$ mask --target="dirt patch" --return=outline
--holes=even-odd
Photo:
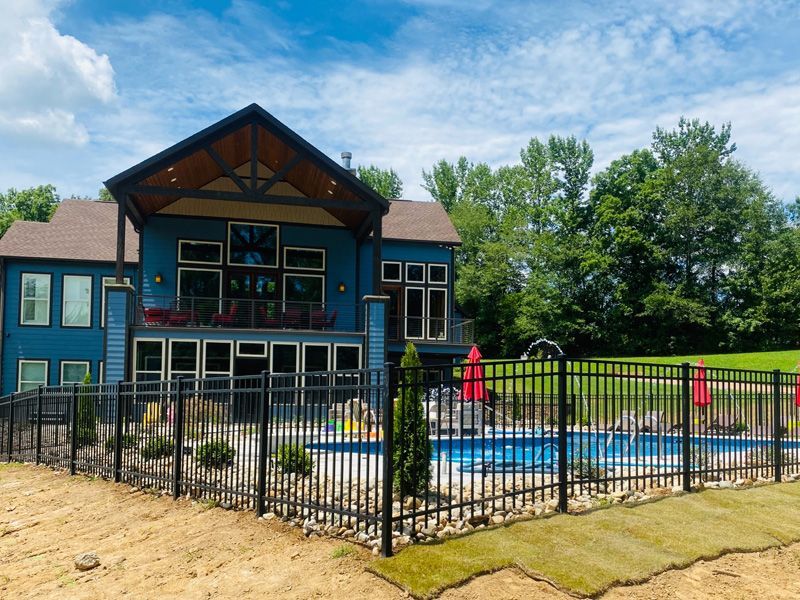
[[[368,597],[387,599],[406,597],[400,590],[365,571],[372,558],[367,550],[330,539],[305,540],[300,531],[276,522],[256,521],[252,513],[228,511],[131,491],[129,487],[54,472],[46,468],[0,464],[0,598],[91,598],[172,596],[182,598],[261,598],[265,597],[354,599]],[[800,597],[800,544],[758,553],[731,555],[712,561],[700,562],[687,569],[664,573],[641,585],[615,588],[602,597],[607,599],[738,598],[784,599]],[[569,597],[543,582],[534,581],[515,568],[480,577],[442,595],[443,600],[540,598],[565,600]],[[101,566],[87,572],[78,571],[73,563],[76,554],[92,550],[100,556]]]

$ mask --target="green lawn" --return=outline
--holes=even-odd
[[[641,581],[667,569],[683,568],[698,560],[716,557],[729,552],[755,551],[800,541],[800,484],[789,483],[742,490],[714,490],[630,507],[621,505],[579,516],[563,515],[521,522],[456,538],[440,543],[409,547],[393,558],[376,561],[371,568],[374,572],[401,587],[417,598],[430,598],[477,575],[515,566],[536,577],[548,580],[568,592],[583,596],[594,596],[614,585]]]

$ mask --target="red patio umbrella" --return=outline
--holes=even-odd
[[[706,381],[706,376],[705,365],[702,357],[697,364],[697,373],[693,383],[693,401],[695,406],[701,407],[705,407],[711,404],[712,400],[712,397]]]
[[[473,346],[468,356],[468,363],[464,370],[461,399],[466,401],[471,400],[476,401],[481,400],[485,401],[489,399],[488,393],[485,384],[483,367],[479,364],[482,356],[477,346]]]
[[[800,372],[797,376],[795,395],[795,404],[796,406],[800,407]]]

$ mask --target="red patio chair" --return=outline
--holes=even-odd
[[[237,312],[238,312],[238,306],[236,302],[230,304],[230,308],[227,314],[219,313],[215,313],[211,318],[211,326],[230,326],[234,324]]]
[[[302,312],[300,308],[287,308],[284,313],[284,320],[283,322],[284,328],[299,328],[301,324],[302,318]]]
[[[158,307],[148,307],[144,308],[143,307],[144,321],[145,326],[155,326],[163,324],[168,313],[165,309]]]

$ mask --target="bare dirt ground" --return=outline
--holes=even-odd
[[[256,521],[252,513],[233,512],[139,492],[130,493],[130,487],[54,472],[47,468],[19,465],[0,465],[0,598],[149,598],[167,595],[179,598],[325,598],[355,600],[366,597],[383,599],[404,598],[403,592],[365,571],[372,558],[368,551],[333,539],[305,539],[299,530],[271,521]],[[603,597],[608,599],[785,598],[800,598],[800,544],[755,554],[733,555],[697,564],[685,570],[664,573],[643,584],[613,589]],[[478,578],[457,589],[448,590],[441,598],[490,599],[540,598],[564,600],[571,598],[546,583],[536,581],[516,570],[510,569]],[[84,551],[96,551],[102,564],[89,572],[75,570],[73,557]],[[344,547],[355,550],[343,558],[334,558],[334,553]]]

